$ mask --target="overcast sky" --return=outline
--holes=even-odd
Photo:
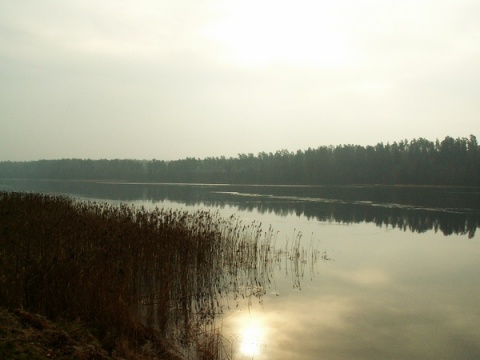
[[[27,160],[69,158],[124,158],[173,160],[187,157],[236,156],[240,153],[274,152],[281,149],[293,151],[326,145],[349,144],[372,145],[422,137],[433,140],[447,136],[459,137],[480,136],[480,1],[476,0],[297,0],[293,1],[275,0],[101,0],[0,0],[0,160]]]

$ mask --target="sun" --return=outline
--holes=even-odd
[[[341,12],[335,5],[324,2],[305,0],[294,1],[276,0],[263,0],[258,1],[248,0],[224,0],[219,7],[222,17],[204,31],[207,36],[221,45],[227,59],[243,65],[260,66],[275,64],[329,66],[343,66],[352,61],[354,54],[348,40],[347,34],[341,23]]]

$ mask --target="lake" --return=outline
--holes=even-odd
[[[297,268],[287,261],[277,264],[271,284],[260,302],[256,300],[227,303],[219,325],[235,359],[480,359],[480,235],[475,233],[480,225],[480,189],[468,188],[369,186],[258,186],[183,184],[143,184],[107,182],[0,180],[0,190],[45,192],[68,195],[79,199],[132,204],[149,208],[160,207],[191,210],[208,209],[219,212],[226,217],[235,214],[245,222],[260,221],[266,229],[271,225],[277,233],[277,246],[281,248],[301,237],[302,248],[322,254],[316,261]]]

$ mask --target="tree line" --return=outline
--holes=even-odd
[[[0,178],[29,179],[47,179],[112,180],[142,182],[161,182],[255,184],[316,185],[380,184],[393,185],[397,184],[426,185],[480,186],[480,148],[474,134],[466,138],[453,138],[448,136],[441,140],[432,141],[422,138],[372,146],[349,145],[325,146],[292,152],[285,150],[279,150],[274,153],[240,154],[236,157],[187,158],[173,161],[154,160],[105,160],[77,159],[43,160],[23,162],[0,161]]]

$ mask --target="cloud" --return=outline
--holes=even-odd
[[[38,143],[41,151],[0,147],[0,154],[14,160],[16,150],[23,158],[64,157],[59,151],[41,152],[57,142],[56,148],[79,157],[117,156],[172,159],[190,156],[232,156],[244,152],[274,151],[285,148],[294,150],[333,144],[352,143],[364,145],[417,137],[467,136],[478,131],[479,62],[480,6],[470,1],[342,1],[327,3],[303,0],[294,4],[287,1],[136,1],[24,1],[7,0],[0,3],[0,124],[12,134],[22,134],[33,143]],[[73,129],[91,139],[90,146],[80,144],[69,129]],[[32,128],[59,129],[55,134],[70,140],[60,142],[49,130],[32,132]],[[0,144],[5,144],[11,136],[0,134]],[[118,143],[137,145],[129,151]]]
[[[9,1],[4,2],[2,7],[2,24],[1,39],[4,46],[3,55],[20,57],[37,56],[31,61],[37,61],[43,58],[54,62],[56,58],[61,62],[65,60],[62,55],[71,53],[83,59],[108,58],[119,58],[128,61],[155,59],[160,60],[173,56],[177,53],[195,52],[201,37],[197,35],[197,31],[212,16],[208,6],[200,6],[195,2],[180,1],[176,2],[162,2],[146,0],[140,2],[114,1],[67,1],[59,3],[55,1],[25,1],[20,4]]]

